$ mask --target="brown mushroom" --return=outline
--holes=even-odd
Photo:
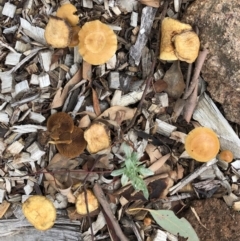
[[[87,190],[87,194],[86,192],[87,197],[87,201],[85,200],[85,196],[84,192],[80,193],[77,197],[76,204],[76,209],[77,213],[81,214],[82,215],[86,215],[87,213],[87,209],[86,205],[88,205],[89,214],[97,209],[98,209],[99,205],[98,201],[94,194],[93,194],[91,190]]]
[[[232,152],[229,150],[223,150],[223,152],[222,150],[218,156],[221,161],[224,161],[229,163],[232,162],[233,158],[234,157]]]
[[[110,136],[110,131],[106,125],[104,123],[100,122],[94,122],[84,133],[84,137],[87,142],[87,150],[91,153],[96,153],[109,147],[111,143]]]
[[[47,129],[50,133],[51,138],[55,140],[59,140],[62,133],[67,132],[72,133],[74,128],[74,123],[72,119],[67,113],[63,112],[57,112],[49,117],[47,121]]]
[[[71,135],[71,141],[68,145],[67,143],[62,144],[52,143],[57,145],[56,146],[56,147],[60,154],[69,158],[74,158],[78,156],[83,152],[86,147],[87,144],[84,138],[84,133],[82,129],[77,127],[75,125]]]
[[[219,151],[220,145],[219,140],[215,132],[212,130],[206,127],[198,127],[194,129],[186,136],[185,143],[185,149],[189,156],[196,160],[200,162],[205,162],[209,161],[215,157]]]
[[[172,40],[174,44],[175,48],[174,52],[178,59],[182,61],[184,61],[188,63],[193,63],[196,59],[198,56],[199,51],[200,47],[200,41],[198,36],[195,32],[191,31],[187,31],[183,32],[174,36]]]
[[[56,16],[65,20],[72,26],[76,26],[77,25],[79,21],[79,17],[76,15],[77,9],[75,6],[69,3],[67,4],[65,4],[58,8],[56,15]]]
[[[22,210],[24,215],[27,219],[35,228],[39,230],[44,231],[51,228],[53,226],[56,219],[56,210],[53,204],[50,200],[43,196],[37,195],[29,197],[22,205]]]
[[[70,44],[72,36],[72,29],[69,23],[62,19],[58,17],[52,16],[50,16],[49,20],[46,26],[44,35],[47,43],[53,47],[54,48],[64,48],[68,46]]]
[[[106,63],[115,53],[117,49],[117,38],[115,34],[112,29],[105,24],[101,23],[98,19],[94,21],[88,22],[84,24],[84,25],[81,29],[78,34],[79,38],[79,52],[83,59],[90,64],[94,65],[98,65]]]

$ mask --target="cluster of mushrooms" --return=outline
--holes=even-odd
[[[93,154],[98,152],[109,147],[111,143],[110,135],[110,131],[108,127],[104,123],[100,121],[96,121],[91,124],[89,128],[84,131],[80,128],[74,125],[73,118],[72,120],[71,116],[64,112],[57,112],[49,117],[47,121],[47,128],[49,133],[52,140],[48,143],[55,144],[57,149],[61,155],[69,158],[73,158],[79,156],[83,152],[85,148],[91,153]]]
[[[113,30],[107,25],[97,20],[85,23],[81,29],[78,25],[79,19],[76,14],[77,10],[75,6],[69,3],[61,6],[57,11],[55,16],[50,16],[49,21],[45,29],[45,36],[46,42],[54,48],[61,48],[78,46],[79,52],[85,61],[93,65],[98,65],[106,63],[115,53],[117,49],[117,37]],[[167,17],[162,21],[161,32],[160,54],[159,58],[162,60],[173,61],[177,60],[186,61],[188,64],[194,62],[197,58],[200,46],[200,42],[197,34],[193,31],[191,26],[174,19]]]
[[[85,61],[93,65],[98,65],[106,63],[115,53],[117,49],[117,37],[113,31],[108,25],[104,24],[98,20],[88,22],[84,24],[81,29],[78,25],[79,19],[76,14],[77,10],[75,6],[71,4],[63,4],[57,11],[55,16],[50,16],[49,21],[45,29],[45,36],[46,42],[54,48],[58,48],[73,47],[78,45],[80,54]]]

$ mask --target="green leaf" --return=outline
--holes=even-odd
[[[199,241],[199,239],[195,231],[189,222],[184,218],[179,219],[174,213],[173,211],[169,210],[148,210],[151,214],[155,220],[162,228],[171,233],[175,235],[179,235],[185,238],[188,238],[188,241]]]
[[[127,183],[129,179],[127,176],[128,175],[123,174],[121,178],[121,182],[122,186],[125,186]]]
[[[142,166],[140,166],[138,170],[140,173],[141,174],[144,176],[149,176],[154,174],[154,172],[149,169]]]
[[[120,170],[115,170],[111,172],[111,176],[118,176],[123,174],[124,173],[124,169],[118,169]]]

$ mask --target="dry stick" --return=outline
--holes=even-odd
[[[96,182],[93,188],[93,191],[99,202],[107,215],[111,221],[113,226],[115,230],[117,235],[121,241],[129,241],[129,240],[124,234],[122,231],[118,222],[113,214],[109,204],[102,190],[101,186],[97,183]]]
[[[197,83],[200,73],[201,70],[206,57],[208,53],[208,51],[209,50],[205,49],[204,50],[200,52],[196,62],[196,67],[195,65],[194,73],[192,79],[192,80],[189,87],[185,93],[184,94],[183,99],[187,99],[190,96],[194,89],[197,84]]]
[[[183,116],[185,120],[189,123],[191,119],[192,115],[197,104],[197,100],[198,86],[198,78],[196,84],[196,85],[193,92],[192,93],[186,101],[184,109],[184,113]]]

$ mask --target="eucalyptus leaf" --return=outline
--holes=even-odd
[[[151,214],[156,222],[164,229],[169,232],[175,235],[179,235],[185,238],[188,238],[188,241],[200,241],[195,231],[189,222],[184,218],[179,219],[174,213],[173,211],[169,210],[148,210]]]

